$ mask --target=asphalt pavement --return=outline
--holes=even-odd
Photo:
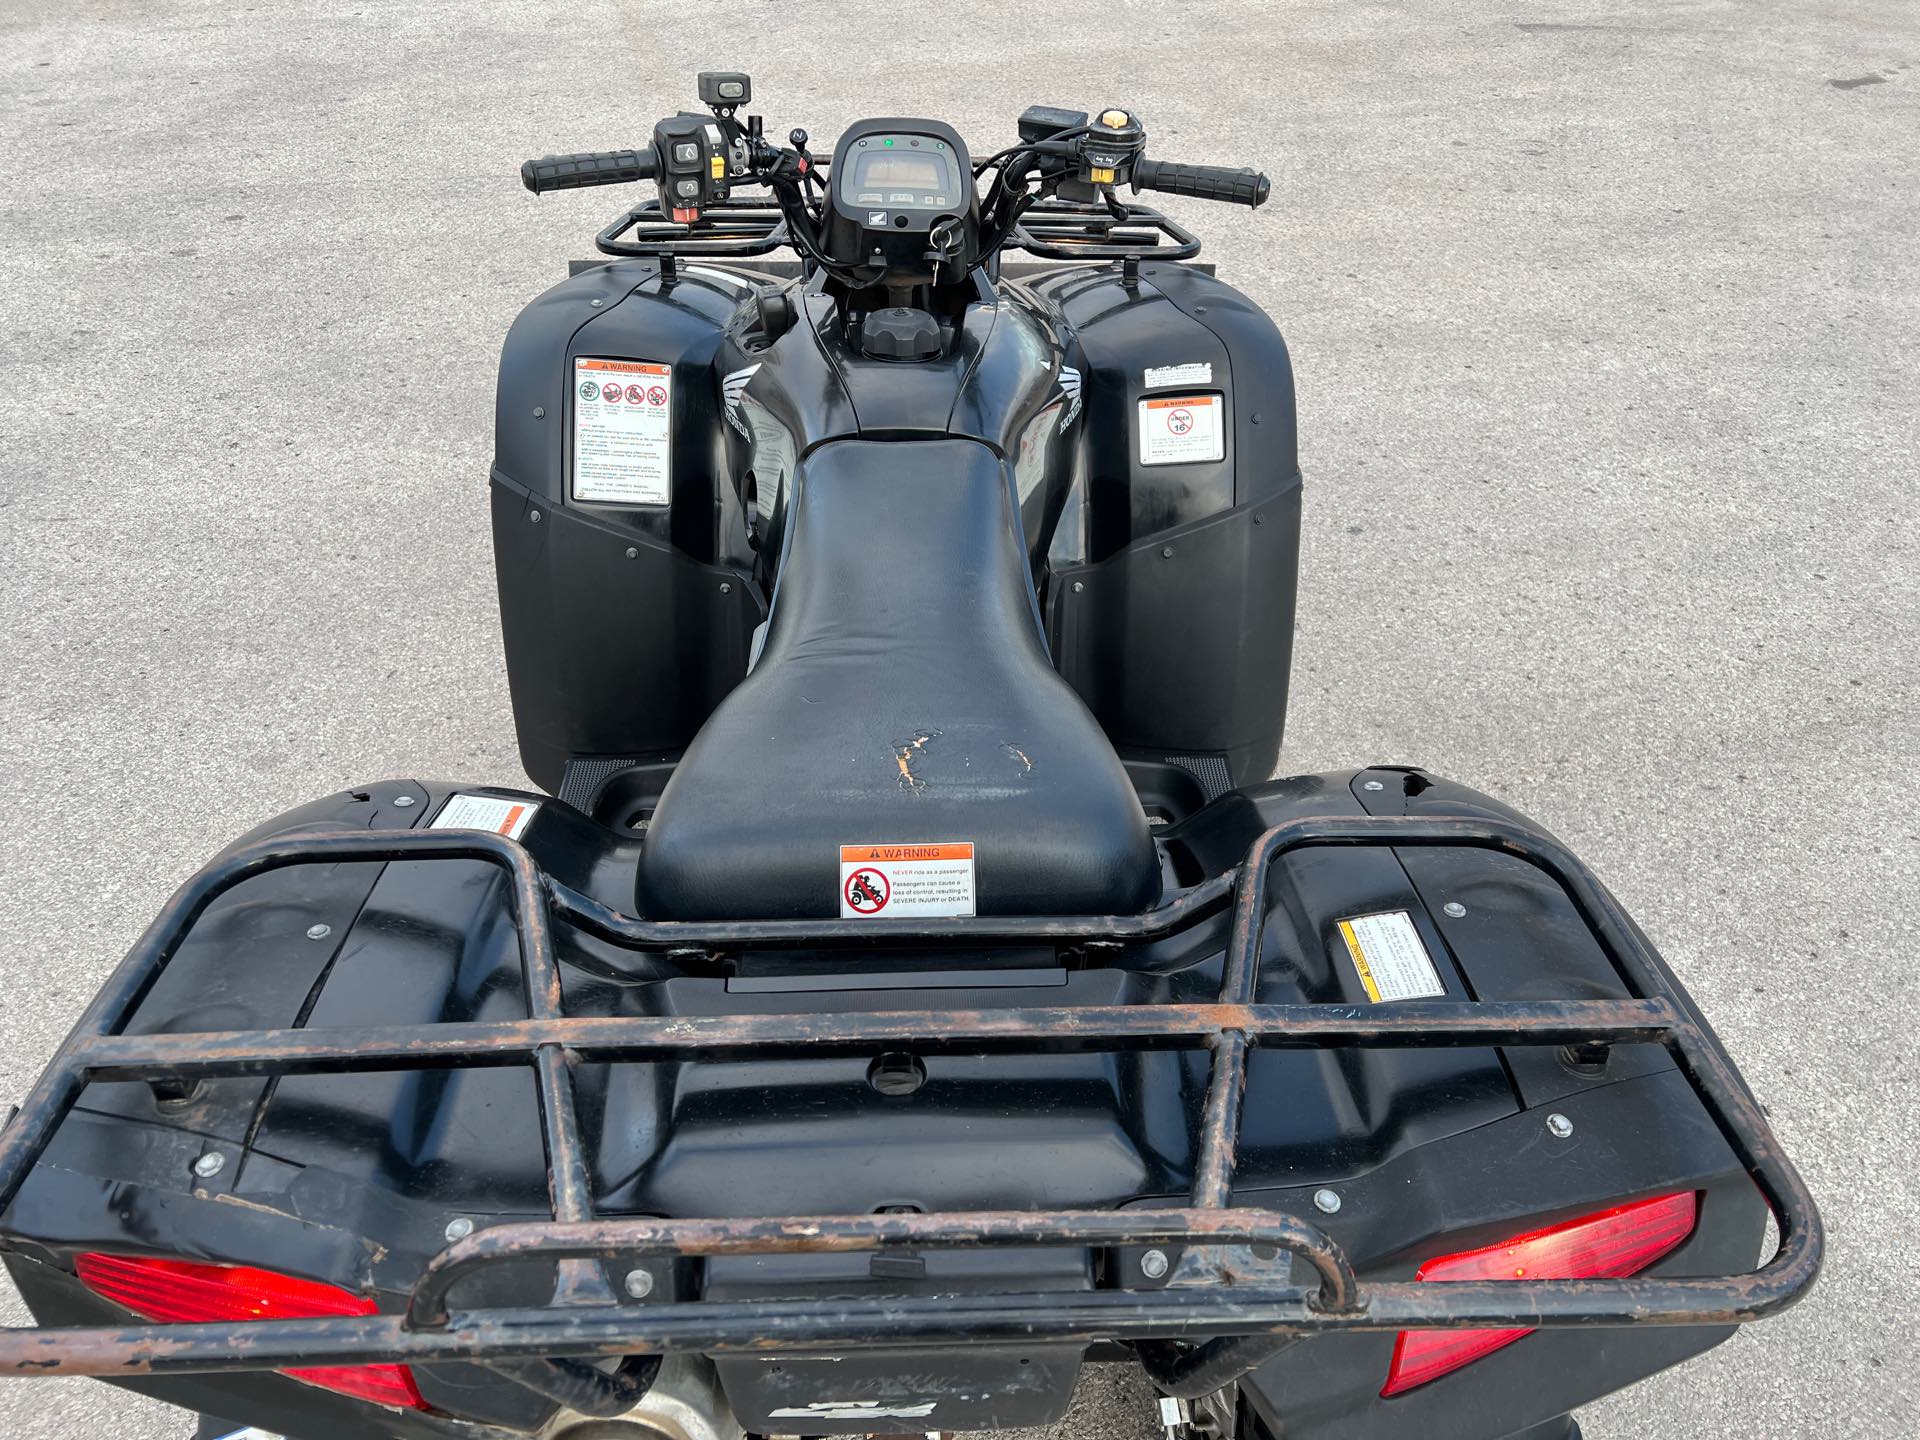
[[[1912,1025],[1920,1000],[1919,794],[1920,516],[1920,14],[1909,0],[1574,4],[1571,0],[910,6],[782,4],[72,3],[0,5],[0,625],[0,1100],[18,1098],[117,957],[177,881],[238,832],[309,797],[382,776],[520,781],[502,670],[484,500],[497,349],[517,308],[559,277],[618,203],[607,195],[527,196],[515,172],[527,155],[634,143],[657,115],[691,105],[697,68],[749,69],[775,134],[800,123],[822,138],[863,114],[931,114],[996,147],[1028,103],[1137,107],[1163,156],[1266,168],[1276,197],[1259,213],[1176,203],[1224,274],[1274,313],[1294,348],[1308,485],[1303,590],[1286,769],[1414,761],[1498,794],[1567,838],[1619,892],[1712,1018],[1822,1202],[1832,1241],[1826,1276],[1806,1304],[1583,1416],[1592,1439],[1920,1434],[1920,1083]],[[23,1439],[185,1440],[179,1414],[87,1381],[0,1384],[0,1433]],[[1154,1435],[1144,1386],[1108,1370],[1091,1377],[1063,1434]]]

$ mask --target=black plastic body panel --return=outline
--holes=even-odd
[[[1585,1090],[1556,1104],[1583,1143],[1546,1145],[1540,1111],[1534,1109],[1439,1145],[1410,1152],[1340,1187],[1342,1207],[1326,1226],[1343,1243],[1382,1257],[1370,1273],[1382,1279],[1408,1279],[1426,1257],[1497,1242],[1508,1235],[1604,1208],[1623,1199],[1694,1189],[1701,1199],[1694,1236],[1648,1273],[1667,1276],[1739,1272],[1756,1263],[1766,1206],[1709,1120],[1691,1104],[1684,1080],[1671,1069]],[[1388,1399],[1381,1396],[1396,1338],[1389,1333],[1312,1338],[1284,1350],[1241,1383],[1242,1393],[1274,1433],[1296,1440],[1400,1440],[1407,1435],[1505,1437],[1591,1402],[1625,1382],[1673,1366],[1726,1340],[1733,1331],[1714,1327],[1619,1327],[1606,1329],[1537,1331],[1449,1375]],[[1287,1204],[1294,1196],[1240,1194],[1245,1203]]]
[[[713,361],[722,331],[743,302],[744,286],[693,269],[664,286],[654,262],[612,264],[569,279],[536,300],[516,319],[503,348],[497,402],[492,517],[503,634],[523,765],[538,784],[556,791],[570,756],[633,755],[684,748],[714,704],[745,673],[751,634],[765,610],[746,573],[726,562],[744,550],[747,521],[729,476],[727,443]],[[671,504],[664,507],[578,503],[570,496],[573,360],[580,357],[642,360],[672,366]]]
[[[1058,667],[1081,692],[1116,745],[1142,751],[1224,754],[1234,783],[1264,781],[1275,769],[1284,730],[1299,566],[1300,493],[1294,389],[1288,351],[1270,319],[1232,287],[1183,265],[1148,264],[1133,286],[1112,270],[1077,272],[1030,282],[1036,294],[1058,307],[1074,338],[1074,356],[1083,369],[1087,411],[1077,433],[1076,492],[1051,546],[1052,575],[1047,595],[1049,634]],[[1229,415],[1224,460],[1150,467],[1139,462],[1136,414],[1143,398],[1190,391],[1221,394]],[[1145,384],[1149,367],[1208,366],[1212,378],[1170,390]]]
[[[785,281],[797,319],[777,336],[764,333],[751,294],[778,279],[751,266],[685,265],[665,281],[650,260],[587,267],[530,305],[510,332],[501,363],[492,515],[508,668],[523,762],[538,784],[558,792],[568,760],[677,755],[748,668],[754,634],[777,587],[796,465],[818,445],[837,439],[977,439],[1013,463],[1021,519],[1055,665],[1087,702],[1114,745],[1146,753],[1218,756],[1238,784],[1271,774],[1283,731],[1298,562],[1298,475],[1291,373],[1284,344],[1265,314],[1202,267],[1150,263],[1131,284],[1117,267],[1064,267],[991,282],[979,274],[939,306],[942,354],[917,363],[865,357],[835,296],[804,280]],[[587,355],[673,366],[672,504],[667,507],[583,505],[569,496],[572,360]],[[1148,367],[1206,363],[1230,422],[1221,462],[1147,466],[1138,463],[1136,417]]]

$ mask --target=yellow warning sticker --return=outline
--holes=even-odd
[[[975,914],[974,845],[969,842],[841,845],[840,849],[840,918],[971,916]]]
[[[1338,921],[1339,930],[1357,974],[1370,1000],[1375,1003],[1443,996],[1447,992],[1407,910],[1358,916]]]

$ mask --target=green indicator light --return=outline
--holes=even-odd
[[[883,140],[883,146],[890,148],[894,146],[895,142],[892,138]]]

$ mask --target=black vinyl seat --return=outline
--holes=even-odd
[[[1007,471],[991,449],[970,440],[833,442],[813,452],[796,471],[791,531],[763,650],[752,671],[718,707],[687,750],[656,806],[641,855],[637,899],[645,915],[689,919],[822,917],[840,914],[839,846],[923,842],[973,842],[978,914],[1134,913],[1159,898],[1159,869],[1146,818],[1122,765],[1088,709],[1052,667],[1043,644]]]

